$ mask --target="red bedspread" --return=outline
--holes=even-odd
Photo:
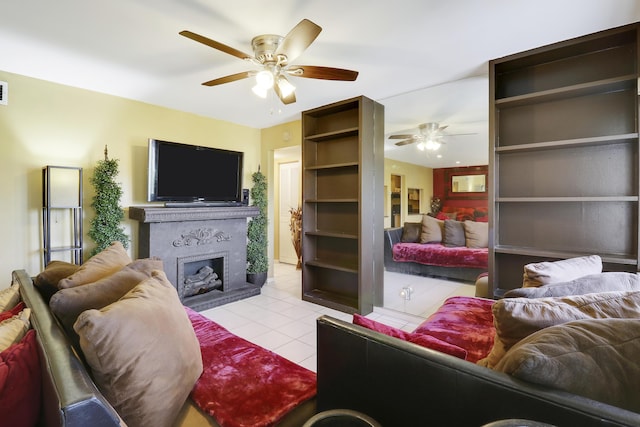
[[[316,374],[272,352],[234,335],[221,326],[187,307],[186,309],[201,347],[204,369],[191,394],[192,399],[202,410],[215,418],[219,424],[225,427],[248,427],[271,426],[297,405],[316,395]]]
[[[439,243],[428,244],[414,243],[396,243],[393,247],[393,259],[397,262],[416,262],[421,264],[448,267],[460,267],[488,269],[488,248],[447,247]]]

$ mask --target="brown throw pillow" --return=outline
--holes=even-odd
[[[484,222],[479,222],[466,220],[464,221],[465,241],[467,247],[472,248],[487,248],[489,242],[488,227],[488,223]]]
[[[617,319],[581,320],[547,328],[533,334],[516,344],[504,357],[494,369],[527,381],[562,390],[636,412],[640,412],[640,366],[637,362],[637,358],[640,353],[640,319]]]
[[[44,295],[48,298],[59,289],[57,284],[60,280],[68,277],[75,273],[81,266],[64,261],[54,260],[49,263],[42,272],[38,274],[34,280],[34,284],[41,292]]]
[[[401,242],[408,243],[414,243],[419,242],[422,227],[422,223],[405,222],[403,228],[403,232],[401,238]]]
[[[423,215],[422,223],[421,224],[420,243],[438,243],[442,242],[443,238],[444,226],[444,221],[435,218],[428,215]]]
[[[166,427],[172,426],[180,410],[201,373],[203,368],[199,344],[190,321],[173,285],[168,281],[164,272],[157,270],[150,277],[136,286],[120,300],[100,310],[87,310],[80,314],[74,328],[80,337],[80,344],[99,388],[129,427],[143,426]]]
[[[537,287],[553,283],[557,283],[569,281],[586,275],[602,273],[602,261],[600,256],[595,255],[580,257],[551,262],[530,263],[524,266],[523,287]]]
[[[73,325],[81,312],[90,309],[100,309],[120,299],[136,285],[151,276],[152,270],[163,270],[163,263],[159,258],[137,259],[113,274],[88,284],[60,290],[52,296],[49,304],[52,311],[68,331],[73,333]]]
[[[82,285],[93,282],[114,273],[131,262],[131,260],[120,241],[112,242],[109,247],[92,257],[87,261],[72,275],[58,282],[58,288],[61,289]]]
[[[464,226],[462,222],[454,220],[444,220],[444,230],[443,245],[449,247],[460,247],[465,246],[465,235]]]
[[[487,357],[477,363],[491,368],[495,367],[509,349],[522,339],[541,329],[577,320],[611,318],[640,318],[640,291],[628,292],[604,292],[573,296],[531,299],[525,298],[508,298],[497,301],[492,308],[494,319],[494,325],[496,330],[493,348]]]

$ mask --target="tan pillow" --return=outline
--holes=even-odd
[[[554,283],[539,287],[534,287],[520,288],[507,291],[504,296],[505,298],[522,297],[531,298],[556,297],[603,292],[640,290],[640,277],[637,273],[619,272],[604,272],[585,276],[566,282],[558,283]]]
[[[551,262],[532,263],[524,266],[523,287],[537,287],[552,283],[557,283],[569,281],[583,276],[602,272],[602,261],[600,256],[596,255],[574,258]]]
[[[99,388],[129,427],[142,426],[167,427],[172,426],[181,408],[201,373],[203,368],[199,344],[190,321],[173,285],[168,281],[164,272],[158,270],[153,272],[151,277],[138,284],[120,300],[100,310],[91,309],[81,313],[74,327],[80,338],[80,344]]]
[[[465,220],[464,223],[465,238],[466,240],[466,246],[470,248],[487,248],[489,242],[488,227],[488,223]]]
[[[477,363],[490,368],[494,368],[507,351],[519,341],[535,332],[544,328],[577,320],[611,318],[640,318],[640,291],[627,291],[585,294],[585,295],[531,299],[525,298],[508,298],[497,301],[492,308],[494,319],[494,325],[496,330],[493,348],[487,357]]]
[[[6,311],[11,309],[20,302],[19,284],[15,283],[9,287],[0,291],[0,312]]]
[[[113,274],[86,285],[63,289],[53,295],[49,303],[51,309],[68,331],[73,332],[73,325],[81,312],[90,309],[100,309],[120,299],[135,286],[142,281],[151,276],[152,270],[163,270],[163,263],[159,258],[137,259]]]
[[[420,237],[420,243],[438,243],[442,242],[443,237],[444,225],[444,221],[435,218],[428,215],[423,215],[422,223],[422,227]]]
[[[640,350],[640,319],[590,319],[571,322],[539,331],[522,340],[509,351],[494,369],[527,381],[566,391],[636,412],[640,412],[640,365],[637,361]]]
[[[18,343],[24,336],[30,327],[30,320],[31,308],[24,308],[19,314],[0,322],[0,352],[2,352],[14,344]]]
[[[58,289],[68,288],[94,282],[100,279],[116,272],[131,262],[130,258],[120,241],[114,241],[109,247],[92,257],[87,261],[73,274],[69,277],[63,279],[58,282]]]
[[[34,280],[34,285],[44,292],[50,294],[56,292],[58,289],[58,283],[60,280],[68,277],[75,273],[81,266],[63,261],[54,260],[49,263],[42,272],[38,274]]]

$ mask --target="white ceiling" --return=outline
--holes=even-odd
[[[471,135],[446,138],[441,160],[417,151],[415,143],[401,148],[385,140],[386,157],[433,167],[485,164],[488,156],[488,97],[487,66],[488,60],[562,40],[640,20],[640,0],[334,0],[237,0],[233,2],[212,0],[112,0],[101,2],[81,0],[24,0],[4,2],[0,30],[0,70],[102,92],[262,129],[300,118],[301,111],[362,94],[385,105],[385,130],[386,134],[415,131],[420,123],[439,122],[451,133],[476,133]],[[304,17],[323,27],[320,36],[294,63],[353,69],[361,73],[355,83],[293,78],[298,102],[284,107],[274,96],[263,101],[251,92],[252,78],[209,88],[200,84],[214,78],[252,69],[251,64],[178,35],[179,30],[187,29],[251,54],[250,39],[256,35],[270,33],[284,35]]]

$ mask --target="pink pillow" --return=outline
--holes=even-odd
[[[10,318],[17,315],[26,307],[24,302],[21,302],[11,309],[4,312],[0,313],[0,322],[3,322],[2,321]]]
[[[417,344],[421,346],[441,352],[461,359],[466,360],[467,354],[466,350],[453,344],[448,343],[432,336],[418,333],[411,333],[408,338],[407,341]]]
[[[397,338],[431,349],[460,358],[465,359],[467,354],[466,350],[453,344],[448,343],[432,336],[418,333],[409,333],[393,327],[375,321],[367,318],[356,313],[353,316],[353,324],[354,324]]]
[[[365,328],[379,332],[384,334],[390,336],[404,340],[408,340],[410,333],[401,330],[394,327],[383,324],[367,318],[356,313],[353,316],[353,324],[365,327]]]
[[[13,345],[0,354],[0,412],[2,416],[2,424],[17,427],[31,427],[35,425],[39,418],[41,397],[41,370],[38,353],[35,330],[29,330],[22,340],[18,343]]]

